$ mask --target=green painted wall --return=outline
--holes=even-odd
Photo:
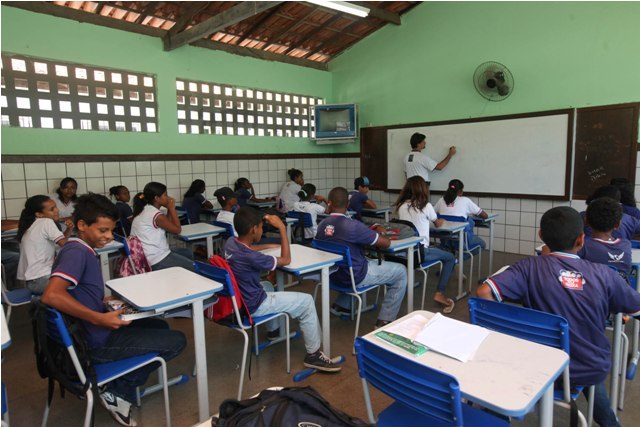
[[[401,26],[389,25],[360,42],[330,63],[333,80],[333,97],[335,101],[359,103],[362,126],[397,124],[488,116],[566,108],[640,101],[640,2],[634,2],[569,2],[424,2],[403,16]],[[502,62],[513,72],[516,88],[509,98],[501,102],[489,102],[476,93],[472,83],[473,72],[480,63],[491,60]]]
[[[159,133],[108,132],[14,128],[2,127],[2,154],[69,154],[222,153],[327,153],[335,151],[333,146],[319,146],[306,139],[296,138],[219,136],[177,134],[175,81],[176,77],[189,78],[318,96],[330,99],[332,80],[331,73],[276,62],[264,61],[216,51],[188,46],[169,52],[163,51],[160,39],[30,12],[3,6],[1,12],[2,51],[89,64],[153,73],[157,75]]]

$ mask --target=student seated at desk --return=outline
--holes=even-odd
[[[367,194],[369,192],[370,180],[365,176],[359,177],[354,180],[354,186],[355,190],[349,192],[349,197],[348,210],[355,211],[355,219],[362,220],[361,213],[364,208],[376,209],[377,207],[374,201],[370,199]]]
[[[74,178],[66,177],[61,180],[58,188],[55,190],[55,194],[50,196],[55,202],[59,211],[60,221],[64,223],[67,219],[71,219],[74,209],[75,202],[78,196],[76,194],[78,186],[77,182]]]
[[[191,183],[190,187],[184,195],[182,206],[186,211],[191,224],[194,224],[200,222],[200,214],[203,208],[206,209],[212,209],[213,205],[205,197],[206,185],[204,181],[198,178]]]
[[[15,282],[20,255],[19,250],[19,245],[13,241],[5,241],[3,240],[1,244],[1,262],[5,272],[4,280],[9,289],[13,289],[16,285]],[[1,232],[18,229],[19,220],[1,220]]]
[[[133,210],[129,204],[130,200],[130,193],[127,187],[123,185],[118,185],[110,188],[109,191],[110,195],[116,200],[115,204],[117,212],[118,212],[119,220],[123,227],[126,234],[129,235],[133,218]],[[117,233],[121,233],[121,230],[116,230]]]
[[[172,359],[182,352],[186,344],[186,338],[182,332],[170,330],[166,322],[159,319],[144,319],[132,322],[120,320],[121,311],[106,311],[104,305],[104,283],[99,260],[94,248],[101,248],[113,239],[112,231],[119,216],[114,206],[104,195],[88,194],[77,198],[74,219],[79,238],[70,238],[56,258],[48,285],[42,298],[43,303],[79,320],[82,326],[81,332],[88,345],[91,359],[97,363],[104,363],[156,351],[165,360]],[[118,423],[124,426],[136,426],[135,422],[131,416],[131,406],[136,400],[136,387],[144,384],[150,374],[158,369],[157,364],[150,364],[109,383],[100,391],[99,398],[102,405]]]
[[[317,215],[325,213],[326,208],[319,203],[323,202],[326,203],[326,199],[322,196],[316,195],[316,187],[312,184],[304,184],[298,194],[300,201],[293,204],[293,211],[307,213],[311,215],[311,219],[312,227],[304,227],[304,239],[312,239],[315,237],[317,230]],[[320,202],[318,203],[311,203],[312,200]]]
[[[443,313],[450,313],[454,307],[454,301],[444,294],[455,265],[455,258],[452,253],[436,247],[430,247],[429,237],[430,233],[430,222],[434,223],[437,227],[444,223],[443,219],[438,219],[433,207],[429,202],[429,186],[421,176],[417,175],[408,179],[398,198],[395,206],[400,220],[410,221],[418,231],[419,235],[423,237],[421,258],[423,263],[429,261],[442,261],[442,269],[434,298],[435,301],[444,306]]]
[[[234,226],[240,237],[228,239],[224,247],[225,256],[236,278],[245,303],[252,316],[261,316],[279,312],[286,312],[293,318],[298,320],[302,331],[307,353],[304,360],[305,366],[327,372],[341,371],[341,366],[334,363],[320,350],[321,342],[321,330],[313,298],[309,294],[296,292],[275,292],[270,282],[260,282],[260,273],[265,270],[273,271],[278,266],[288,265],[291,261],[290,250],[285,224],[275,215],[262,215],[256,210],[250,207],[243,207],[235,215]],[[281,243],[281,257],[269,256],[257,251],[276,246],[274,245],[252,246],[260,241],[262,236],[263,220],[280,231]],[[276,339],[279,335],[277,319],[267,324],[269,339]]]
[[[634,192],[634,188],[633,184],[629,182],[628,178],[614,178],[610,180],[610,184],[616,186],[620,190],[621,194],[621,200],[623,212],[635,218],[640,219],[640,211],[637,207]]]
[[[441,199],[439,199],[434,208],[436,213],[440,215],[463,217],[467,220],[469,216],[477,216],[484,219],[488,218],[488,214],[467,197],[463,196],[464,184],[459,179],[454,179],[449,182],[448,187]],[[468,246],[471,247],[479,244],[483,250],[486,248],[486,243],[480,238],[471,233],[469,236]]]
[[[640,219],[635,218],[623,212],[619,227],[612,232],[612,236],[616,238],[621,238],[629,240],[640,234]],[[621,197],[621,192],[616,186],[608,185],[596,189],[592,195],[585,201],[588,206],[592,201],[602,197],[609,197],[620,203]],[[585,224],[584,232],[589,237],[592,233],[592,228],[587,224]],[[581,212],[581,217],[585,218],[585,212]]]
[[[529,257],[518,262],[507,269],[487,279],[478,289],[478,296],[487,299],[518,301],[527,307],[561,316],[568,320],[570,331],[570,377],[572,386],[596,386],[594,405],[594,419],[600,426],[620,426],[611,407],[605,387],[605,381],[611,365],[610,343],[605,333],[606,321],[611,313],[628,313],[634,316],[640,315],[640,293],[634,290],[613,270],[604,265],[582,260],[577,254],[584,244],[583,222],[578,212],[569,207],[557,207],[545,212],[540,223],[540,237],[551,251],[548,255]]]
[[[42,294],[47,286],[56,254],[56,248],[65,244],[74,227],[72,220],[67,220],[65,232],[61,232],[58,224],[59,212],[55,202],[47,195],[37,195],[28,198],[20,216],[18,232],[16,238],[20,244],[20,255],[17,272],[17,278],[25,282],[25,287],[35,294]]]
[[[257,198],[255,195],[255,191],[251,182],[245,177],[240,177],[234,184],[234,190],[236,194],[239,206],[241,207],[246,206],[248,201],[251,201],[259,203],[264,202],[275,200],[275,197],[272,197],[264,199]]]
[[[319,224],[316,239],[339,243],[350,247],[354,277],[356,286],[380,284],[387,285],[387,291],[376,322],[375,327],[381,327],[395,320],[407,289],[407,272],[406,267],[400,264],[386,261],[370,260],[365,257],[364,249],[369,246],[384,249],[389,247],[391,242],[387,237],[382,236],[359,221],[350,218],[346,216],[348,201],[348,191],[342,187],[336,187],[329,192],[327,212],[331,214]],[[345,294],[341,294],[332,306],[332,311],[342,314],[350,314],[351,297]],[[345,286],[351,286],[351,277],[348,267],[341,267],[331,275],[331,279]]]
[[[234,225],[235,210],[237,209],[238,199],[236,193],[229,187],[223,187],[215,191],[214,195],[216,198],[222,209],[218,214],[216,220],[227,224]],[[234,237],[238,237],[237,231],[234,226]]]
[[[285,214],[293,209],[293,204],[299,201],[298,193],[304,183],[304,177],[302,171],[292,168],[287,171],[290,181],[284,184],[280,191],[280,192],[276,199],[276,206],[279,211]]]
[[[166,232],[177,234],[181,233],[181,225],[175,207],[175,200],[167,195],[167,189],[165,185],[157,182],[151,182],[144,186],[143,192],[136,195],[134,199],[133,220],[131,230],[131,236],[137,237],[141,242],[145,256],[153,271],[174,267],[182,267],[190,271],[194,270],[191,250],[184,248],[171,250],[167,241]],[[163,214],[159,207],[167,208],[167,213]]]

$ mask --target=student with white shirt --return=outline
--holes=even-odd
[[[439,215],[462,217],[467,220],[471,216],[475,216],[486,219],[489,215],[485,212],[470,199],[463,195],[464,184],[459,179],[454,179],[449,182],[448,187],[442,198],[435,204],[435,212]],[[479,244],[483,250],[486,248],[486,243],[480,238],[472,233],[468,236],[468,245],[471,247]]]
[[[27,289],[36,294],[42,294],[47,285],[55,258],[57,246],[63,246],[73,229],[73,223],[68,219],[65,233],[61,232],[57,222],[59,218],[59,211],[54,200],[45,195],[36,195],[27,199],[25,206],[20,216],[17,237],[18,242],[20,242],[20,255],[17,273],[17,278],[25,282]]]
[[[316,196],[316,187],[312,184],[304,184],[298,194],[300,201],[293,204],[293,211],[307,213],[311,215],[311,221],[312,227],[304,227],[304,239],[312,239],[315,237],[317,230],[317,218],[318,214],[323,214],[326,210],[324,206],[319,203],[321,202],[327,203],[323,196]],[[318,203],[312,203],[311,200],[316,200]]]
[[[284,184],[279,194],[276,199],[277,200],[276,204],[277,208],[280,212],[286,213],[293,210],[293,203],[300,201],[298,194],[304,184],[304,177],[302,171],[292,168],[287,171],[290,181]]]
[[[178,235],[181,231],[181,225],[175,207],[175,200],[167,195],[167,189],[165,185],[157,182],[151,182],[144,186],[143,192],[136,195],[134,199],[133,218],[131,229],[131,236],[137,237],[141,243],[146,258],[153,271],[177,266],[193,271],[193,262],[190,250],[170,250],[166,235],[166,231]],[[159,207],[166,207],[167,213],[163,214]]]
[[[452,253],[443,250],[436,247],[429,247],[430,221],[438,227],[445,221],[438,219],[433,207],[429,202],[429,186],[421,176],[413,176],[407,180],[401,192],[395,205],[399,219],[411,222],[418,231],[419,235],[424,238],[422,242],[422,262],[429,261],[441,261],[443,265],[434,300],[444,306],[443,313],[450,313],[454,307],[454,301],[445,295],[445,290],[455,266],[455,258]]]
[[[75,202],[77,198],[76,194],[78,186],[77,182],[74,178],[66,177],[61,180],[58,188],[55,191],[51,198],[56,203],[59,213],[60,221],[64,222],[68,219],[71,219],[75,206]]]
[[[411,137],[410,142],[412,151],[404,157],[405,172],[407,179],[417,175],[422,177],[427,183],[430,183],[429,172],[436,170],[443,170],[447,165],[450,160],[456,153],[456,147],[450,147],[447,155],[442,161],[437,162],[422,152],[426,146],[426,135],[419,133],[414,133]]]
[[[214,192],[214,196],[215,196],[222,209],[217,215],[216,220],[234,226],[235,209],[236,210],[238,203],[237,193],[233,191],[230,187],[222,187]],[[238,235],[234,228],[234,237],[238,237]]]

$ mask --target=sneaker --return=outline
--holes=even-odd
[[[307,354],[304,360],[304,365],[309,368],[313,368],[325,372],[336,372],[340,371],[342,367],[336,363],[319,350],[312,354]]]
[[[110,414],[115,421],[119,424],[126,427],[134,427],[138,425],[131,417],[131,403],[117,396],[110,392],[107,391],[100,393],[99,398],[101,404]]]
[[[331,314],[332,314],[339,317],[346,316],[351,316],[351,312],[349,308],[345,308],[335,303],[334,302],[331,306],[330,310]]]
[[[274,341],[280,338],[280,330],[279,328],[273,331],[268,331],[267,336],[267,340],[270,341]]]

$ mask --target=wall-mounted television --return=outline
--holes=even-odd
[[[358,127],[357,126],[357,109],[355,104],[336,104],[332,105],[317,105],[314,107],[315,119],[315,139],[319,144],[323,141],[338,140],[354,140],[357,136]],[[339,141],[343,143],[349,141]]]

